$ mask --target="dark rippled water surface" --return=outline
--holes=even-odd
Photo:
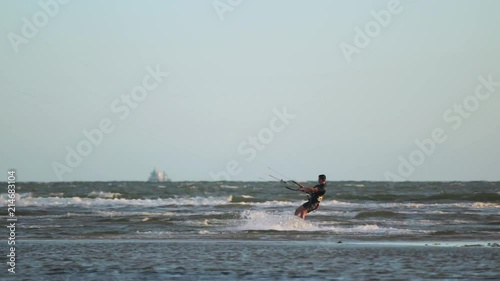
[[[123,182],[76,182],[72,183],[18,183],[16,205],[19,272],[35,280],[72,280],[78,276],[96,280],[104,273],[109,281],[122,275],[132,280],[144,275],[152,278],[188,280],[193,279],[215,280],[254,279],[327,279],[364,280],[372,278],[421,279],[459,279],[462,275],[466,279],[489,278],[498,273],[493,264],[498,264],[499,248],[493,243],[500,243],[500,182],[428,182],[410,183],[356,182],[329,182],[325,198],[318,210],[310,214],[305,221],[293,216],[293,211],[307,199],[304,194],[288,190],[276,182],[183,182],[161,183]],[[1,194],[2,206],[6,209],[7,194]]]
[[[141,240],[109,241],[72,240],[74,241],[31,241],[23,243],[21,247],[21,255],[29,257],[19,264],[20,275],[26,272],[23,277],[34,280],[205,280],[409,280],[433,279],[438,280],[473,280],[484,279],[497,280],[500,271],[498,267],[499,259],[498,250],[494,248],[443,247],[418,245],[350,243],[346,244],[288,241],[200,241],[196,240],[182,241],[145,241]]]

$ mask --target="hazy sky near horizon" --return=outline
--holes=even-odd
[[[232,170],[231,180],[251,180],[268,179],[268,165],[298,180],[314,180],[319,173],[325,173],[332,180],[385,180],[388,173],[410,180],[500,180],[500,83],[500,47],[500,1],[400,1],[399,11],[371,37],[366,45],[356,44],[357,27],[362,30],[375,21],[372,11],[387,10],[389,1],[330,1],[282,0],[226,1],[72,1],[58,6],[45,24],[24,37],[26,21],[43,20],[44,8],[36,1],[0,1],[0,95],[1,111],[0,170],[16,169],[19,181],[146,180],[153,167],[165,170],[173,180],[213,180],[209,173]],[[82,132],[96,130],[106,119],[113,129],[93,145]],[[65,158],[83,142],[91,145],[91,151],[70,166]],[[140,100],[125,102],[122,98],[143,86],[146,79],[150,89]],[[415,142],[431,138],[435,130],[441,131],[441,142],[422,150]],[[348,62],[341,48],[342,41],[357,49]],[[237,3],[220,16],[213,3]],[[275,115],[285,109],[293,117],[284,122]],[[170,75],[155,79],[151,75],[157,68]],[[24,43],[12,44],[12,33],[24,38]],[[495,81],[489,90],[478,77]],[[248,137],[256,137],[258,144],[252,144]],[[458,112],[455,104],[462,105],[462,113]],[[481,98],[474,96],[478,86]]]

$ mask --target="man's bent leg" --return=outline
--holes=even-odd
[[[297,208],[294,215],[297,216],[302,216],[303,209],[304,210],[305,210],[303,206],[299,206],[301,207]]]
[[[304,209],[304,206],[301,206],[296,209],[298,210],[295,210],[295,215],[301,217],[303,220],[305,216],[306,213],[307,215],[307,211],[305,207]]]
[[[307,209],[302,206],[300,206],[300,207],[296,209],[295,214],[295,216],[298,216],[305,220],[305,216],[307,215],[308,211]]]
[[[304,221],[307,214],[308,214],[308,210],[306,210],[305,208],[302,210],[301,217]]]

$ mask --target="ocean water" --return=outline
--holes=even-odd
[[[16,209],[18,218],[16,234],[17,259],[15,275],[0,269],[0,278],[7,280],[120,280],[285,280],[293,279],[312,280],[397,280],[420,279],[456,280],[495,279],[499,277],[500,249],[495,243],[500,243],[500,182],[419,182],[395,183],[373,182],[329,182],[325,198],[318,210],[309,214],[305,221],[293,216],[293,211],[307,199],[303,193],[287,190],[278,182],[180,182],[158,183],[126,182],[74,182],[69,183],[18,183]],[[7,193],[2,196],[2,207],[6,209]]]

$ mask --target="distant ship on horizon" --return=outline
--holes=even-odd
[[[151,173],[149,179],[148,178],[147,182],[170,182],[171,180],[164,171],[158,170],[155,168]]]

